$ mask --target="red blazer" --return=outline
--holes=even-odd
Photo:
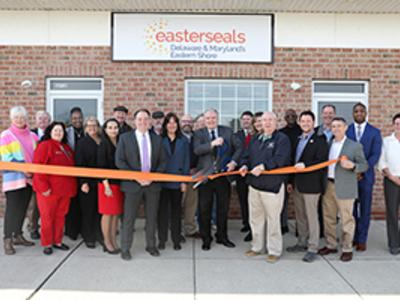
[[[39,143],[34,153],[33,163],[40,164],[64,166],[75,166],[74,153],[68,145],[51,139],[48,140]],[[50,175],[35,173],[33,177],[33,188],[36,192],[41,193],[45,192],[51,189],[51,195],[67,197],[72,197],[76,195],[77,191],[77,181],[75,177],[55,175]]]

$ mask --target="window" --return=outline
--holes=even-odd
[[[68,124],[69,122],[69,114],[72,107],[79,107],[82,109],[84,117],[91,116],[97,117],[102,124],[103,120],[103,79],[97,78],[49,78],[46,83],[47,89],[47,110],[52,116],[53,120],[62,121]]]
[[[209,108],[217,109],[220,115],[220,123],[237,130],[239,126],[239,121],[240,114],[244,111],[249,110],[253,112],[271,110],[272,104],[272,82],[264,80],[187,80],[185,88],[185,112],[190,114],[194,117],[202,113]]]
[[[327,104],[333,104],[336,108],[336,113],[337,115],[345,118],[348,124],[353,123],[352,110],[353,105],[359,102],[364,103],[368,108],[368,82],[360,81],[313,81],[313,110],[316,115],[319,125],[321,122],[321,118],[320,114],[323,106]]]

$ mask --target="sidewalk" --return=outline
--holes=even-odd
[[[264,255],[249,259],[243,254],[249,247],[242,239],[244,235],[239,232],[241,224],[237,221],[230,221],[230,237],[238,247],[231,249],[213,243],[210,252],[201,251],[201,241],[188,239],[181,251],[173,251],[171,244],[167,244],[167,249],[162,252],[160,258],[152,258],[144,249],[144,222],[139,220],[132,252],[133,260],[128,262],[120,260],[120,256],[105,255],[99,245],[95,250],[88,249],[80,242],[73,242],[66,238],[65,242],[72,247],[68,253],[57,251],[51,256],[43,256],[41,247],[26,248],[16,247],[17,254],[13,256],[4,256],[2,241],[0,252],[0,300],[17,299],[93,299],[208,299],[315,299],[329,298],[342,299],[400,299],[400,256],[392,256],[387,252],[385,224],[377,221],[373,222],[371,228],[368,249],[364,254],[356,253],[352,262],[344,263],[339,260],[339,255],[333,255],[310,264],[301,261],[302,254],[290,254],[285,251],[280,261],[275,264],[266,263]],[[295,239],[292,233],[285,235],[284,248],[294,243]],[[2,219],[0,229],[2,233]]]

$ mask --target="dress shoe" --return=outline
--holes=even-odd
[[[92,249],[94,249],[96,247],[95,242],[85,242],[86,247]]]
[[[180,244],[175,244],[173,247],[174,250],[181,250],[182,248]]]
[[[157,248],[153,247],[146,247],[146,251],[152,256],[156,257],[160,256],[160,253]]]
[[[112,255],[116,255],[120,253],[120,249],[109,250],[104,244],[103,248],[103,252],[105,252]]]
[[[306,252],[308,247],[297,244],[294,244],[296,245],[288,247],[286,249],[287,252],[292,253]]]
[[[181,243],[185,243],[186,241],[185,237],[182,235],[180,235],[180,241]]]
[[[32,240],[36,240],[40,239],[40,232],[39,234],[38,230],[34,230],[36,231],[32,231],[30,234],[30,236]]]
[[[318,254],[322,256],[336,253],[339,251],[336,249],[331,249],[327,247],[324,247],[318,251]]]
[[[55,244],[54,243],[53,248],[64,251],[68,251],[70,249],[69,246],[65,245],[67,244],[62,243],[59,245]]]
[[[192,234],[186,234],[186,237],[190,238],[199,239],[201,238],[201,234],[198,232],[196,232]]]
[[[242,232],[246,232],[250,231],[250,226],[248,225],[246,225],[242,227],[240,231]]]
[[[10,238],[4,238],[4,251],[6,255],[12,255],[16,253],[16,252],[13,246],[13,240]]]
[[[252,241],[252,233],[250,232],[245,236],[244,240],[245,242],[249,242]]]
[[[348,262],[352,260],[353,256],[353,253],[351,252],[343,252],[340,258],[340,260],[344,262]]]
[[[44,247],[43,253],[46,255],[50,255],[54,252],[53,251],[52,247],[46,247],[45,249]]]
[[[159,250],[164,250],[165,248],[165,242],[159,242],[158,247]]]
[[[17,235],[17,236],[13,238],[13,244],[16,245],[20,245],[30,247],[30,246],[34,246],[35,244],[36,243],[27,240],[22,236],[24,235]]]
[[[364,243],[358,243],[356,246],[356,251],[361,252],[362,252],[366,251],[367,247],[368,246]]]
[[[311,252],[307,252],[302,259],[302,261],[306,262],[311,263],[315,261],[317,257],[317,253]]]
[[[235,246],[235,244],[229,240],[228,239],[224,239],[222,240],[217,240],[216,242],[217,244],[221,244],[225,246],[226,247],[230,248],[234,248]]]
[[[279,260],[279,256],[273,255],[268,255],[266,261],[267,259],[267,262],[271,263],[275,263]]]
[[[121,258],[124,260],[128,261],[132,259],[131,253],[128,251],[122,251],[121,254]]]
[[[245,252],[245,255],[248,257],[254,257],[260,255],[260,253],[252,250],[249,250]]]
[[[202,245],[202,250],[207,251],[209,251],[211,248],[211,243],[204,242]]]
[[[390,248],[389,251],[391,255],[396,255],[400,254],[400,248]]]

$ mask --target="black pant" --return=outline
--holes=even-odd
[[[388,244],[389,248],[394,249],[400,248],[400,234],[399,229],[398,214],[400,203],[400,187],[390,180],[386,178],[384,180],[384,189],[386,209],[386,218],[387,228]]]
[[[66,235],[73,239],[76,239],[81,232],[82,222],[81,210],[80,206],[80,202],[78,197],[76,197],[71,199],[68,214],[66,215],[65,228],[65,235]]]
[[[249,215],[248,194],[248,186],[246,183],[246,179],[245,177],[237,176],[236,181],[236,188],[238,195],[240,205],[241,209],[242,222],[243,226],[247,227],[251,226],[249,224]]]
[[[168,232],[169,224],[170,222],[171,234],[171,238],[175,246],[176,245],[180,244],[181,230],[181,224],[182,202],[182,192],[178,189],[173,189],[163,188],[161,192],[161,197],[159,205],[158,214],[158,238],[161,243],[165,243],[168,239]]]
[[[92,243],[96,241],[102,242],[102,237],[100,223],[100,215],[98,211],[98,203],[97,184],[89,183],[89,193],[83,193],[81,190],[79,193],[79,200],[81,209],[82,219],[82,225],[81,232],[85,243],[89,242]]]
[[[211,217],[214,194],[216,194],[217,202],[217,239],[222,240],[227,239],[227,221],[230,199],[230,184],[226,177],[222,177],[206,182],[199,187],[199,218],[200,232],[204,243],[211,243],[212,239],[211,234]]]
[[[22,229],[27,210],[32,194],[32,188],[29,184],[28,186],[17,190],[9,191],[5,192],[6,198],[6,207],[4,221],[4,238],[11,238],[15,235],[19,235],[22,234]]]

